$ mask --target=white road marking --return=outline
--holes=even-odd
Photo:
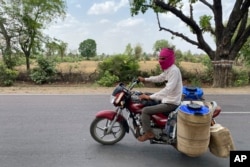
[[[246,111],[224,111],[220,113],[224,114],[250,114],[250,112]]]

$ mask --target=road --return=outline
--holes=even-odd
[[[229,167],[229,158],[219,158],[208,152],[201,156],[196,158],[190,158],[180,153],[170,146],[166,145],[151,145],[147,142],[143,143],[139,142],[133,138],[132,134],[127,134],[121,142],[112,146],[103,146],[95,142],[91,137],[89,133],[89,126],[96,112],[103,109],[111,109],[113,108],[109,101],[109,95],[0,95],[0,166],[3,167],[98,167],[126,167],[130,166],[137,167],[150,167],[154,166],[161,167],[201,167],[199,166],[208,167],[214,166],[219,167]],[[223,111],[217,120],[217,122],[230,129],[237,150],[250,150],[250,136],[249,132],[250,124],[250,113],[248,108],[250,95],[207,95],[206,100],[216,100],[221,107]]]

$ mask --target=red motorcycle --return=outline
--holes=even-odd
[[[156,104],[157,102],[153,101],[141,100],[140,101],[139,96],[143,93],[138,91],[133,91],[134,86],[140,82],[136,79],[128,88],[122,83],[118,84],[115,88],[112,94],[111,99],[111,103],[117,108],[114,110],[102,110],[97,113],[95,118],[92,122],[90,128],[90,133],[93,139],[99,143],[105,145],[112,145],[122,140],[126,133],[132,132],[135,138],[137,138],[144,133],[142,128],[141,119],[141,114],[143,107]],[[167,116],[163,114],[158,114],[152,115],[151,120],[151,126],[155,135],[155,138],[150,140],[150,144],[168,144],[173,146],[183,153],[183,151],[177,147],[178,141],[178,135],[177,135],[179,127],[177,125],[177,116],[180,109],[177,109],[171,113]],[[211,119],[209,119],[209,126],[215,123],[214,118],[220,113],[220,109],[215,102],[208,102],[209,107],[203,106],[204,100],[197,100],[193,92],[197,89],[195,88],[187,88],[191,93],[189,97],[195,100],[191,100],[187,98],[183,98],[183,101],[180,107],[187,107],[188,109],[183,110],[192,110],[196,112],[195,115],[200,115],[200,111],[210,107],[211,115]],[[180,132],[184,129],[180,130]],[[125,115],[123,114],[128,113]]]

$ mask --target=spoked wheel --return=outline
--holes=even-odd
[[[125,135],[125,133],[126,133],[124,128],[120,122],[115,122],[110,131],[111,132],[108,132],[109,126],[110,128],[111,121],[105,118],[95,118],[91,124],[90,129],[91,137],[92,135],[93,139],[102,144],[107,145],[111,145],[116,143],[120,141]]]

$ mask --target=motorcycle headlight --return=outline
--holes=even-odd
[[[113,104],[114,104],[115,99],[116,97],[112,95],[110,97],[110,103]]]
[[[122,106],[123,105],[122,102],[123,98],[125,94],[126,93],[122,92],[115,95],[116,96],[111,95],[110,102],[116,106]]]

